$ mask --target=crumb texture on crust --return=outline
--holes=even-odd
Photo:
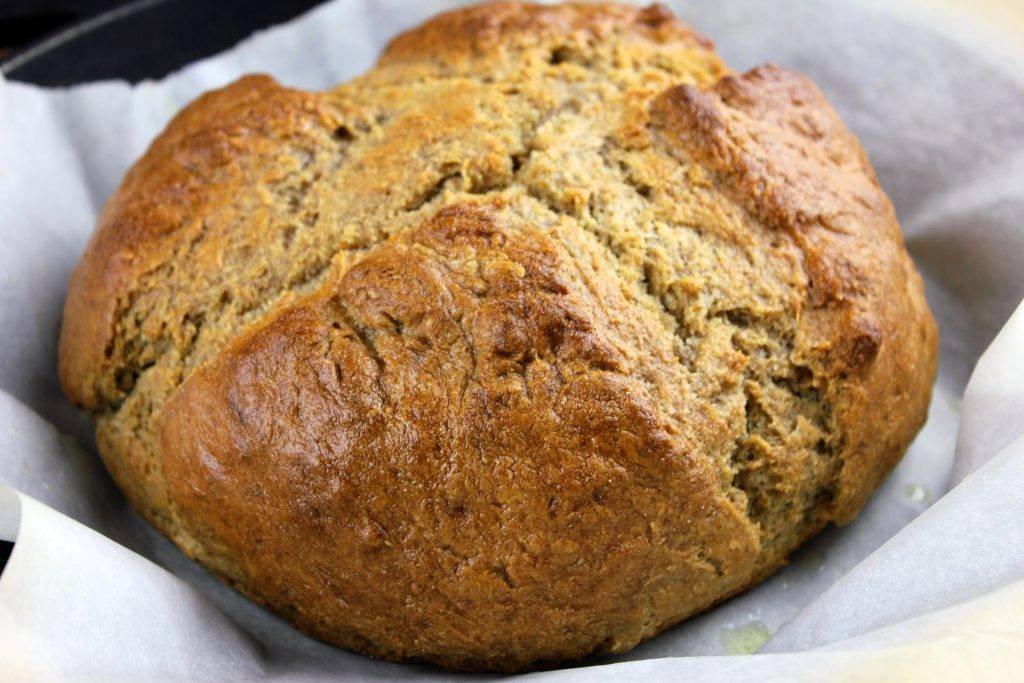
[[[935,370],[937,334],[893,211],[858,143],[810,81],[770,64],[738,75],[721,63],[708,41],[657,7],[501,3],[449,12],[394,40],[369,73],[325,93],[301,93],[255,75],[197,99],[172,121],[110,199],[69,290],[60,342],[60,377],[70,400],[96,414],[100,455],[133,504],[186,552],[236,587],[325,641],[391,659],[430,661],[454,669],[515,671],[603,652],[620,652],[766,577],[825,523],[849,521],[902,454],[924,419]]]

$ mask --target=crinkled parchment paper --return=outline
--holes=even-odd
[[[1024,312],[1010,317],[1024,294],[1024,83],[1022,65],[968,37],[969,30],[916,11],[863,3],[683,0],[672,4],[676,13],[716,40],[722,53],[739,70],[769,60],[810,74],[861,138],[898,210],[909,248],[923,273],[942,334],[940,372],[928,423],[907,455],[854,524],[828,530],[795,554],[790,565],[761,586],[651,640],[624,657],[586,661],[579,667],[531,675],[535,678],[731,680],[937,677],[1024,676]],[[455,3],[339,0],[156,83],[105,82],[54,91],[0,82],[0,485],[0,537],[17,541],[0,581],[0,678],[224,680],[242,678],[293,680],[445,677],[438,669],[378,662],[312,641],[218,583],[145,525],[127,506],[96,458],[89,423],[64,402],[55,379],[55,346],[67,278],[83,249],[99,208],[127,168],[172,115],[195,95],[252,71],[268,72],[292,87],[325,88],[367,69],[388,37]]]

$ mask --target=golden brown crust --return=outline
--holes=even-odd
[[[619,652],[648,636],[674,614],[652,604],[655,594],[684,592],[698,610],[749,577],[756,554],[756,533],[722,491],[716,473],[683,436],[701,430],[661,416],[629,360],[618,350],[645,321],[610,320],[586,285],[597,273],[579,273],[565,247],[529,227],[509,225],[492,206],[447,205],[421,227],[393,238],[355,264],[335,286],[259,326],[187,381],[166,406],[161,446],[170,490],[191,527],[202,531],[270,605],[285,607],[304,628],[344,645],[393,658],[424,658],[460,668],[504,669],[530,662],[580,657],[598,648]],[[621,292],[604,291],[617,310],[629,310]],[[339,611],[321,598],[325,589],[345,607]],[[654,373],[673,371],[645,358]]]
[[[902,238],[894,211],[861,148],[816,87],[808,79],[770,64],[738,77],[728,75],[707,93],[686,85],[663,92],[653,103],[654,118],[671,145],[716,173],[733,196],[764,224],[787,233],[800,249],[808,279],[807,307],[803,312],[793,354],[836,385],[827,388],[840,417],[845,443],[838,487],[831,503],[836,521],[849,521],[896,462],[924,421],[930,392],[908,390],[915,385],[931,386],[936,368],[937,331],[923,296],[923,284],[902,249]],[[917,419],[874,421],[877,417],[896,414]]]
[[[60,377],[71,400],[97,413],[99,449],[118,484],[153,524],[216,574],[324,640],[386,658],[427,660],[454,669],[518,670],[598,652],[618,652],[770,575],[796,546],[828,522],[849,522],[904,450],[924,419],[935,369],[936,332],[892,209],[858,143],[810,81],[775,66],[731,75],[706,42],[661,9],[598,5],[535,6],[507,3],[450,12],[393,41],[375,70],[326,94],[300,93],[255,76],[196,100],[169,125],[110,200],[69,291],[60,346]]]
[[[169,259],[172,253],[203,229],[201,219],[211,206],[229,204],[235,188],[253,182],[248,167],[253,159],[281,153],[281,145],[293,137],[304,136],[311,127],[320,126],[331,132],[330,117],[316,95],[282,88],[267,76],[248,76],[221,90],[205,94],[179,113],[130,172],[105,206],[84,258],[72,277],[61,334],[60,375],[65,391],[74,404],[94,410],[121,395],[110,368],[117,364],[116,354],[117,316],[135,282]]]
[[[558,41],[568,36],[583,34],[592,41],[619,39],[630,35],[659,42],[674,41],[710,50],[714,47],[711,41],[680,22],[663,5],[653,4],[644,8],[613,3],[568,3],[552,6],[536,5],[513,2],[497,2],[448,12],[435,17],[424,24],[393,39],[385,49],[379,61],[382,66],[415,61],[435,61],[453,66],[479,58],[491,60],[498,53],[506,50],[516,53],[516,59],[529,58],[524,55],[553,40]]]

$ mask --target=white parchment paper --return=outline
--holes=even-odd
[[[852,526],[826,531],[794,556],[789,566],[755,589],[659,636],[623,657],[588,660],[578,667],[530,675],[536,679],[661,680],[834,680],[844,678],[1024,678],[1024,311],[1010,318],[1024,294],[1024,63],[978,40],[979,33],[912,9],[888,9],[872,3],[683,0],[670,4],[676,13],[710,36],[730,63],[741,70],[769,60],[810,74],[860,136],[899,212],[909,248],[927,281],[927,295],[942,329],[940,371],[928,423],[902,462]],[[54,91],[0,81],[0,538],[17,541],[0,581],[0,679],[153,680],[280,680],[441,678],[449,675],[434,668],[378,662],[312,641],[215,581],[144,524],[127,506],[95,457],[90,424],[63,401],[55,376],[55,348],[66,281],[92,229],[96,213],[129,165],[173,114],[197,94],[251,71],[270,72],[286,85],[326,89],[368,68],[389,36],[457,3],[444,1],[336,0],[291,23],[259,34],[227,53],[195,64],[161,81],[134,86],[110,81]]]

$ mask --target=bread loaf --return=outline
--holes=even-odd
[[[582,5],[541,6],[509,3],[455,10],[395,39],[369,73],[327,92],[302,92],[254,75],[195,100],[167,126],[108,202],[68,292],[60,343],[60,377],[69,400],[95,415],[99,453],[130,501],[149,522],[219,577],[319,639],[382,658],[432,662],[451,669],[514,671],[625,649],[767,577],[803,542],[828,523],[848,523],[898,460],[924,420],[936,366],[936,329],[892,208],[859,144],[811,81],[775,65],[735,74],[715,55],[712,44],[658,6]]]

